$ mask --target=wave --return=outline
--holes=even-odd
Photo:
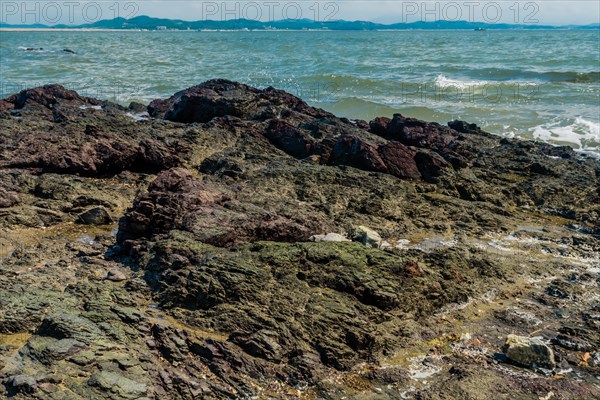
[[[478,78],[489,78],[497,80],[508,80],[517,81],[521,80],[534,81],[538,83],[547,82],[587,83],[596,83],[600,82],[600,71],[576,72],[578,71],[548,71],[542,72],[526,70],[499,68],[481,68],[468,70],[469,75]]]
[[[557,144],[568,144],[578,151],[597,153],[600,151],[600,123],[587,120],[581,117],[577,117],[573,120],[561,121],[555,121],[533,127],[529,129],[535,139]]]
[[[398,113],[407,116],[429,121],[435,121],[444,124],[448,121],[458,118],[454,113],[434,108],[412,104],[404,104],[394,103],[395,98],[391,98],[387,100],[379,98],[368,99],[355,97],[346,97],[333,102],[313,102],[312,105],[320,107],[339,116],[351,118],[360,118],[368,121],[376,117],[383,116],[392,117],[393,114]]]
[[[407,77],[386,75],[385,78],[375,78],[362,76],[326,74],[318,74],[278,79],[268,76],[253,75],[241,80],[245,83],[260,87],[272,86],[288,91],[301,97],[311,97],[314,93],[325,94],[335,97],[361,97],[365,94],[378,97],[393,95],[400,97],[405,94],[438,89],[452,89],[460,91],[474,90],[484,92],[492,87],[496,88],[500,87],[512,90],[517,88],[532,87],[538,87],[544,84],[544,81],[565,79],[575,82],[592,82],[600,79],[599,73],[563,73],[559,72],[543,73],[524,72],[518,77],[519,71],[511,70],[503,70],[500,77],[482,73],[489,70],[468,71],[468,75],[481,76],[491,76],[493,79],[474,79],[450,77],[441,73],[432,80],[424,77],[420,79],[413,76]],[[545,79],[540,79],[540,75],[544,75]]]
[[[394,113],[399,112],[398,109],[387,105],[355,97],[347,97],[334,102],[315,102],[311,105],[315,105],[335,114],[342,117],[353,118],[358,118],[368,120],[378,116],[392,116]]]
[[[556,81],[560,82],[577,83],[600,83],[600,71],[596,71],[594,72],[551,72],[539,73],[543,78],[549,81],[555,82]]]
[[[490,82],[481,80],[464,80],[452,79],[448,78],[443,75],[438,75],[434,81],[435,85],[441,88],[455,88],[463,90],[473,87],[478,87],[487,85]]]
[[[485,108],[464,110],[466,120],[475,122],[490,132],[498,134],[502,136],[519,137],[526,139],[534,139],[557,145],[569,145],[577,151],[587,153],[595,157],[600,157],[600,123],[580,117],[574,117],[560,120],[556,120],[529,128],[525,126],[515,127],[507,131],[511,126],[506,124],[496,127],[484,118],[486,114]],[[369,120],[377,116],[389,116],[398,112],[404,115],[430,121],[436,121],[443,124],[450,120],[463,117],[450,110],[443,111],[438,107],[433,108],[408,104],[395,104],[385,101],[352,97],[347,97],[334,102],[320,102],[313,104],[340,116]]]
[[[533,82],[507,81],[474,80],[451,79],[443,75],[439,75],[434,79],[434,84],[438,87],[444,89],[449,88],[453,88],[461,90],[465,90],[471,88],[483,87],[495,85],[494,86],[502,85],[505,86],[537,86],[537,83]]]
[[[310,93],[312,91],[322,91],[330,93],[334,93],[345,92],[346,94],[355,93],[384,93],[398,84],[398,82],[387,80],[375,79],[349,75],[319,74],[308,75],[291,78],[286,78],[276,79],[270,76],[252,75],[242,81],[253,86],[263,87],[272,86],[285,90],[302,97],[302,92]]]

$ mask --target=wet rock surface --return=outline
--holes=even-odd
[[[597,296],[600,280],[600,163],[566,148],[496,137],[465,121],[452,121],[446,126],[397,115],[369,122],[340,119],[276,88],[260,89],[216,79],[148,105],[149,120],[134,119],[132,109],[89,98],[55,85],[29,89],[0,102],[0,397],[50,399],[236,399],[243,398],[362,399],[599,398],[600,303]]]

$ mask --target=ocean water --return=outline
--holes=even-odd
[[[444,123],[457,118],[476,123],[494,134],[541,140],[560,145],[567,144],[578,150],[600,155],[600,31],[482,31],[293,32],[273,31],[251,32],[83,32],[79,31],[35,32],[0,32],[0,96],[4,97],[21,89],[48,83],[59,83],[84,95],[106,99],[126,104],[131,101],[147,102],[212,78],[226,78],[261,87],[272,86],[286,90],[301,97],[311,104],[346,117],[368,119],[400,112],[405,115]],[[76,54],[64,52],[65,48],[73,50]],[[44,49],[32,51],[26,48]]]

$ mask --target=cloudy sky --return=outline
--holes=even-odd
[[[245,0],[241,1],[163,0],[89,0],[79,1],[69,0],[35,1],[31,0],[23,1],[0,0],[0,21],[12,23],[42,23],[51,25],[57,23],[81,23],[113,18],[117,16],[128,17],[143,15],[175,19],[192,20],[210,19],[217,20],[243,18],[266,21],[289,18],[304,18],[320,20],[342,19],[351,20],[368,20],[382,23],[445,20],[465,20],[495,23],[500,22],[512,23],[564,25],[571,24],[587,24],[600,22],[600,2],[593,0],[578,1],[558,0],[525,1],[509,0],[460,0],[452,1],[356,0],[333,1],[299,0]]]

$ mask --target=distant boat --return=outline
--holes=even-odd
[[[486,31],[486,28],[480,27],[476,28],[475,27],[474,31]]]

